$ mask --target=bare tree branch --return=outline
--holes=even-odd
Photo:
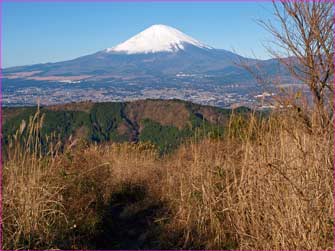
[[[261,20],[259,23],[274,36],[274,46],[287,54],[283,57],[282,52],[276,51],[272,48],[268,48],[269,52],[284,65],[285,65],[292,76],[304,84],[308,86],[313,96],[314,105],[319,110],[323,112],[327,109],[332,102],[332,97],[334,90],[334,83],[333,79],[334,73],[334,50],[333,46],[334,40],[334,5],[333,1],[318,0],[310,1],[287,1],[283,0],[278,2],[273,1],[275,20],[277,21],[276,26],[273,22]]]

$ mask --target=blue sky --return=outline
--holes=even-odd
[[[272,19],[272,4],[268,2],[221,2],[185,3],[167,2],[163,3],[155,2],[93,2],[4,2],[2,8],[2,66],[6,67],[38,63],[53,62],[70,59],[89,54],[106,48],[115,46],[153,24],[166,24],[174,27],[202,42],[216,48],[232,50],[244,56],[250,56],[255,55],[259,58],[269,58],[264,46],[270,39],[269,34],[256,23],[256,19]]]

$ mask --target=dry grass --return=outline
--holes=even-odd
[[[236,249],[333,249],[333,132],[332,125],[321,130],[318,124],[308,128],[294,113],[288,113],[271,115],[269,119],[260,121],[253,114],[245,121],[237,116],[232,117],[226,135],[223,139],[205,139],[201,142],[191,142],[182,146],[172,155],[159,158],[154,147],[149,144],[114,144],[83,146],[71,144],[66,147],[63,153],[58,153],[56,144],[52,144],[53,150],[42,156],[37,133],[43,122],[38,114],[23,131],[32,128],[27,140],[20,140],[23,136],[19,132],[9,151],[9,156],[4,166],[3,200],[4,210],[4,249],[31,248],[95,248],[88,242],[95,234],[101,223],[104,211],[114,193],[122,192],[130,184],[145,187],[151,200],[162,202],[168,208],[156,217],[164,231],[161,237],[162,245],[156,247],[183,248]]]
[[[333,152],[332,129],[322,134],[310,133],[301,126],[297,126],[297,121],[287,116],[272,117],[268,122],[257,122],[254,117],[250,118],[246,128],[247,132],[244,138],[238,140],[228,137],[224,140],[206,140],[200,144],[193,144],[182,147],[172,161],[167,162],[166,182],[163,188],[169,201],[172,202],[175,214],[171,223],[171,228],[180,227],[184,232],[184,247],[199,245],[209,249],[223,248],[252,249],[333,249]]]
[[[4,240],[3,249],[18,249],[31,248],[41,246],[48,248],[52,248],[49,244],[51,239],[55,239],[59,229],[66,219],[62,202],[62,184],[58,184],[54,182],[54,172],[57,167],[54,161],[54,157],[57,152],[57,145],[50,138],[50,150],[46,157],[42,157],[42,149],[39,140],[39,131],[43,123],[43,118],[38,111],[35,116],[30,118],[28,125],[23,121],[20,128],[10,142],[8,157],[4,164],[3,171],[3,236]]]
[[[59,161],[58,183],[64,184],[64,189],[63,193],[64,199],[63,204],[66,209],[69,221],[66,232],[67,239],[57,246],[64,249],[70,248],[73,249],[95,249],[94,245],[90,243],[99,230],[106,209],[113,195],[127,188],[129,184],[134,186],[138,185],[147,184],[148,175],[156,168],[156,150],[149,144],[126,144],[119,144],[93,145],[86,147],[76,147],[73,149],[66,149],[64,155],[60,156]]]

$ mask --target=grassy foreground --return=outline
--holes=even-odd
[[[56,135],[51,135],[43,145],[49,145],[47,154],[41,145],[39,133],[43,124],[43,115],[38,112],[26,123],[22,123],[16,134],[10,139],[8,154],[3,167],[3,249],[201,249],[333,249],[333,124],[322,128],[315,123],[308,126],[293,112],[288,112],[273,114],[266,119],[260,120],[251,114],[247,119],[232,115],[224,137],[218,138],[208,137],[200,141],[194,138],[169,155],[161,157],[154,146],[148,143],[112,143],[87,145],[79,140],[70,140],[61,152]]]

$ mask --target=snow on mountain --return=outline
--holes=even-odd
[[[106,49],[106,52],[117,52],[121,53],[132,54],[164,52],[173,52],[185,49],[185,45],[192,45],[201,48],[208,49],[212,49],[212,48],[187,35],[176,29],[172,27],[164,25],[153,25],[148,28],[124,42],[114,47]]]
[[[270,76],[277,76],[277,70],[280,63],[276,60],[261,61],[245,58],[239,55],[229,51],[221,49],[214,49],[186,35],[177,29],[163,25],[153,25],[145,30],[126,41],[112,48],[66,61],[45,64],[41,64],[8,68],[2,72],[11,78],[26,78],[27,80],[44,81],[63,81],[67,82],[76,81],[86,82],[91,81],[114,81],[115,78],[130,79],[134,79],[138,78],[142,84],[144,79],[151,84],[164,85],[169,78],[183,78],[188,77],[192,79],[199,75],[206,76],[211,76],[205,81],[216,81],[220,85],[224,83],[244,83],[249,82],[253,83],[253,78],[249,72],[239,65],[240,62],[248,63],[252,68],[257,63],[257,67],[261,69]],[[278,70],[281,79],[286,78],[288,74],[284,69]],[[170,53],[182,51],[186,53]],[[168,52],[166,53],[156,53],[158,52]]]

